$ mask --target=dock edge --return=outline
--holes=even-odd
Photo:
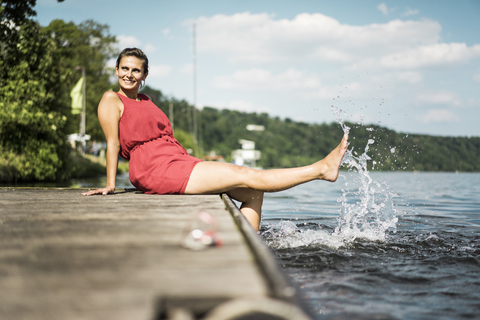
[[[227,194],[223,193],[221,197],[227,209],[232,216],[237,226],[244,237],[246,242],[253,254],[260,271],[265,280],[268,287],[271,298],[286,302],[297,307],[300,314],[297,313],[298,319],[311,319],[311,315],[308,312],[303,303],[298,299],[296,287],[289,283],[280,269],[277,260],[271,251],[263,242],[255,230],[254,230],[233,201]]]

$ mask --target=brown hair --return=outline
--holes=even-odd
[[[147,56],[143,53],[143,51],[137,48],[125,48],[120,54],[117,59],[116,62],[116,67],[117,69],[122,58],[129,56],[133,56],[141,60],[142,60],[143,70],[146,73],[148,73],[148,60]]]

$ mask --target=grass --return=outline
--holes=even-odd
[[[70,162],[68,166],[70,170],[69,171],[71,178],[87,178],[101,176],[106,174],[106,159],[102,157],[99,157],[88,154],[81,154],[77,152],[72,154]],[[118,164],[118,168],[117,173],[119,174],[128,172],[128,161],[124,160],[120,160]]]
[[[0,183],[5,184],[16,183],[46,182],[53,182],[58,183],[64,181],[68,181],[71,179],[77,179],[101,177],[106,175],[106,159],[101,157],[97,157],[89,154],[85,155],[77,151],[72,150],[68,155],[64,161],[64,166],[62,166],[56,174],[56,178],[44,179],[39,180],[31,177],[24,177],[19,170],[18,166],[10,163],[0,155]],[[117,172],[120,174],[128,172],[128,161],[120,158]]]

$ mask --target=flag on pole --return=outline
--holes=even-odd
[[[82,87],[84,78],[82,77],[77,83],[72,90],[70,94],[70,95],[72,99],[72,114],[80,114],[82,110],[82,99],[83,101],[82,92]]]

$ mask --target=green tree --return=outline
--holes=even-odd
[[[108,27],[91,21],[87,21],[78,26],[58,20],[54,21],[45,29],[29,18],[35,15],[34,7],[36,0],[18,1],[2,0],[0,9],[0,181],[37,180],[65,179],[70,175],[68,165],[70,161],[69,147],[66,142],[66,134],[78,131],[79,119],[73,119],[70,108],[71,102],[69,95],[74,83],[81,77],[75,66],[84,66],[87,76],[87,132],[95,138],[103,137],[96,115],[96,107],[101,96],[109,87],[109,74],[105,66],[106,60],[111,57],[114,37],[108,35]]]
[[[66,153],[64,129],[66,118],[61,112],[62,106],[56,101],[56,96],[61,93],[62,69],[55,63],[59,57],[56,51],[56,45],[52,38],[47,34],[33,21],[26,21],[18,28],[15,42],[2,43],[2,57],[0,64],[0,179],[5,181],[35,179],[39,180],[54,179],[59,168],[63,167]]]
[[[21,1],[15,0],[0,0],[0,35],[3,43],[7,40],[12,40],[13,38],[17,38],[18,34],[16,27],[20,27],[31,17],[36,15],[36,13],[33,9],[37,0],[25,0]]]
[[[86,21],[76,26],[73,22],[65,22],[62,20],[54,20],[48,26],[43,28],[43,32],[49,33],[56,43],[58,53],[61,58],[57,62],[64,71],[63,92],[57,98],[62,105],[71,106],[70,91],[81,76],[80,68],[84,68],[86,76],[86,133],[92,136],[92,140],[102,140],[104,137],[97,116],[97,106],[104,92],[112,88],[110,78],[115,69],[107,67],[107,61],[116,54],[114,47],[116,41],[115,37],[110,35],[108,26],[99,24],[91,20]],[[64,114],[68,119],[66,130],[67,133],[74,133],[79,131],[80,119],[80,115],[71,115],[71,108],[64,108]]]
[[[31,17],[36,16],[36,12],[33,8],[36,4],[36,0],[0,0],[0,42],[3,51],[9,43],[16,43],[18,40],[18,28],[29,22]],[[57,2],[62,2],[65,0],[57,0]]]
[[[153,103],[163,111],[169,118],[172,123],[175,138],[181,143],[184,148],[193,150],[195,145],[192,131],[191,116],[193,107],[184,100],[178,100],[174,98],[169,98],[163,95],[161,91],[147,86],[145,86],[140,92],[150,97]],[[170,114],[170,105],[173,112],[173,118]],[[115,90],[119,89],[118,83],[114,88]]]

